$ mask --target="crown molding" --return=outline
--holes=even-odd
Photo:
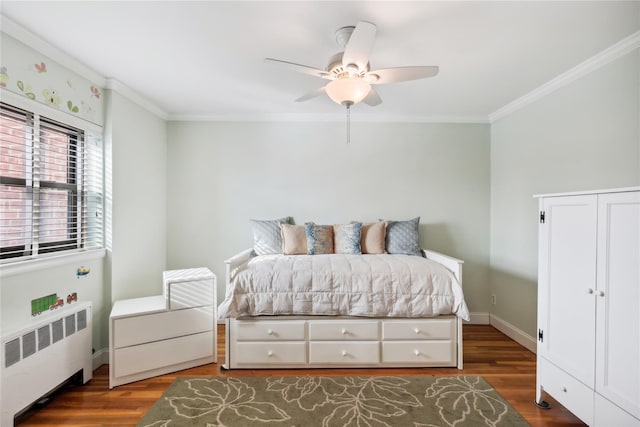
[[[0,14],[0,27],[2,32],[12,37],[31,48],[50,58],[54,61],[93,83],[100,87],[104,87],[105,83],[105,77],[75,58],[20,25],[9,18]]]
[[[563,73],[546,83],[523,96],[511,102],[492,113],[488,117],[488,122],[491,123],[512,113],[536,101],[590,73],[611,62],[627,54],[640,47],[640,30],[625,38],[583,62]]]
[[[317,114],[240,114],[236,115],[212,114],[169,114],[167,120],[172,121],[197,121],[220,122],[346,122],[346,113],[340,112],[341,113]],[[352,123],[456,123],[479,124],[488,124],[489,122],[486,116],[446,116],[442,115],[432,116],[407,116],[385,115],[360,115],[353,113],[350,118]]]
[[[107,78],[105,82],[105,88],[116,92],[132,102],[136,104],[165,121],[169,120],[169,114],[155,104],[133,90],[115,78]]]

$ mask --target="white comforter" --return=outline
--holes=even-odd
[[[233,272],[226,291],[226,298],[218,308],[219,318],[265,315],[342,315],[376,317],[431,317],[453,313],[465,320],[469,320],[469,314],[460,285],[452,272],[436,262],[416,256],[402,255],[332,255],[264,255],[254,257]]]

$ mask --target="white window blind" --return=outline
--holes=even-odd
[[[103,182],[102,139],[100,135],[58,122],[38,114],[2,103],[0,107],[0,259],[35,258],[52,252],[76,251],[103,247]]]

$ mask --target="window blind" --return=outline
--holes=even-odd
[[[2,103],[0,110],[0,258],[32,258],[52,252],[71,251],[99,248],[103,246],[103,190],[102,139],[100,135],[50,119],[41,115]]]

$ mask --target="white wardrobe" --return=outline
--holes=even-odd
[[[600,191],[542,195],[538,196],[540,213],[539,236],[537,382],[536,401],[543,406],[544,392],[549,394],[588,425],[609,427],[640,426],[640,187]]]

